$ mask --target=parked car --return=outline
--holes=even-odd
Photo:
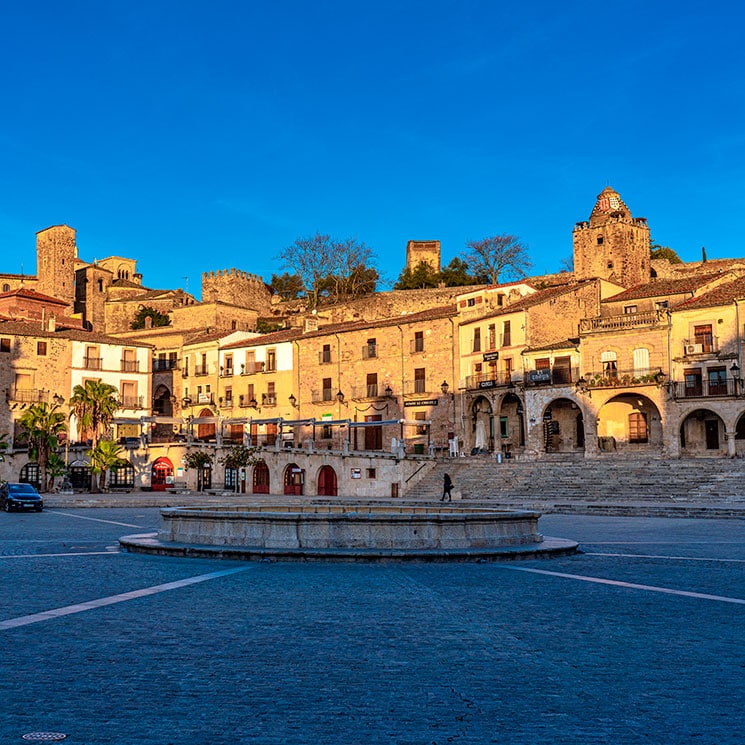
[[[34,510],[40,513],[43,509],[43,500],[32,484],[26,483],[3,483],[0,487],[0,509],[4,509],[7,513],[13,510]]]

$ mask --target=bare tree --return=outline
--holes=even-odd
[[[347,296],[354,296],[374,292],[379,275],[374,268],[367,266],[374,256],[372,250],[363,243],[351,238],[338,240],[326,235],[318,233],[310,238],[297,238],[293,244],[282,251],[279,256],[284,266],[291,268],[302,280],[310,308],[316,308],[322,295],[327,295],[335,302]]]
[[[505,275],[509,278],[523,278],[532,265],[527,254],[527,247],[518,237],[507,234],[501,234],[475,241],[471,241],[466,244],[469,250],[464,257],[473,275],[481,282],[493,284],[498,284],[501,275]]]

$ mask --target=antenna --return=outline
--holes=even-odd
[[[181,278],[185,281],[185,292],[188,293],[188,276],[185,276]]]

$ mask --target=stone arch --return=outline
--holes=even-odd
[[[284,470],[284,495],[303,495],[304,491],[305,471],[295,463],[289,463]]]
[[[735,423],[734,429],[735,445],[735,454],[741,457],[745,456],[745,410],[738,417]]]
[[[598,446],[603,451],[613,452],[617,450],[646,452],[662,450],[664,442],[661,413],[657,405],[648,396],[628,392],[624,392],[609,398],[599,409],[597,415],[597,426]]]
[[[525,445],[526,430],[525,425],[524,402],[514,392],[510,391],[503,396],[499,402],[498,415],[495,425],[499,444],[497,448],[502,450],[508,458],[516,450],[522,450]]]
[[[543,445],[546,452],[572,453],[577,452],[584,452],[585,444],[584,416],[582,410],[577,402],[565,397],[561,397],[553,400],[545,406],[542,413]]]
[[[682,418],[679,427],[680,448],[682,457],[727,455],[726,426],[721,416],[713,410],[704,408],[698,408],[691,411]]]
[[[471,454],[486,453],[491,451],[494,446],[494,424],[492,404],[490,400],[485,396],[479,395],[473,399],[470,410],[471,422],[469,437],[470,450]]]
[[[338,484],[336,472],[330,465],[323,465],[319,470],[317,478],[317,492],[319,496],[338,496]]]

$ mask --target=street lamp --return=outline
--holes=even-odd
[[[735,360],[730,368],[734,381],[734,391],[735,395],[737,395],[741,381],[741,370],[739,366]]]
[[[339,404],[344,405],[348,408],[348,404],[345,400],[345,396],[341,390],[340,389],[336,395],[336,398]]]
[[[291,393],[288,399],[290,404],[292,408],[299,408],[299,406],[296,406],[297,400],[295,396]]]

